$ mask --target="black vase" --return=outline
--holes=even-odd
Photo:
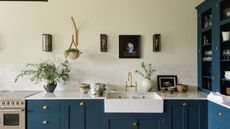
[[[47,93],[53,93],[57,85],[58,84],[45,84],[47,85],[43,85],[43,86]]]

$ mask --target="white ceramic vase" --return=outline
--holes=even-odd
[[[149,92],[153,87],[153,81],[145,78],[142,80],[142,88],[144,92]],[[155,89],[154,88],[154,90],[155,90]]]

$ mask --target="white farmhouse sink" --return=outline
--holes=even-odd
[[[108,93],[106,97],[104,107],[105,105],[105,112],[110,113],[163,113],[163,100],[159,95],[154,92],[138,93],[121,92],[117,92],[115,93]]]

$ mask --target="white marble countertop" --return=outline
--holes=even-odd
[[[79,92],[81,91],[55,91],[54,93],[50,93],[42,92],[31,96],[26,98],[26,100],[37,100],[42,99],[40,100],[58,99],[105,99],[105,97],[100,97],[94,96],[87,94],[83,94]],[[181,93],[175,92],[172,94],[168,93],[162,93],[161,91],[157,91],[156,93],[161,96],[164,100],[174,99],[181,100],[186,100],[184,99],[191,100],[206,100],[207,98],[207,94],[196,90],[190,90],[186,93]]]
[[[31,96],[26,98],[26,100],[53,100],[68,99],[105,99],[105,97],[102,97],[92,96],[88,94],[84,94],[79,92],[80,91],[55,91],[54,93],[50,93],[42,92]]]

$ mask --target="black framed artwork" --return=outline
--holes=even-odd
[[[101,52],[107,52],[107,35],[105,34],[100,34],[100,48]]]
[[[168,90],[170,88],[176,88],[177,82],[177,75],[157,75],[158,90]]]
[[[161,46],[161,35],[159,34],[154,34],[153,37],[153,52],[160,52]]]
[[[140,58],[140,37],[142,36],[138,35],[119,35],[119,58]]]

